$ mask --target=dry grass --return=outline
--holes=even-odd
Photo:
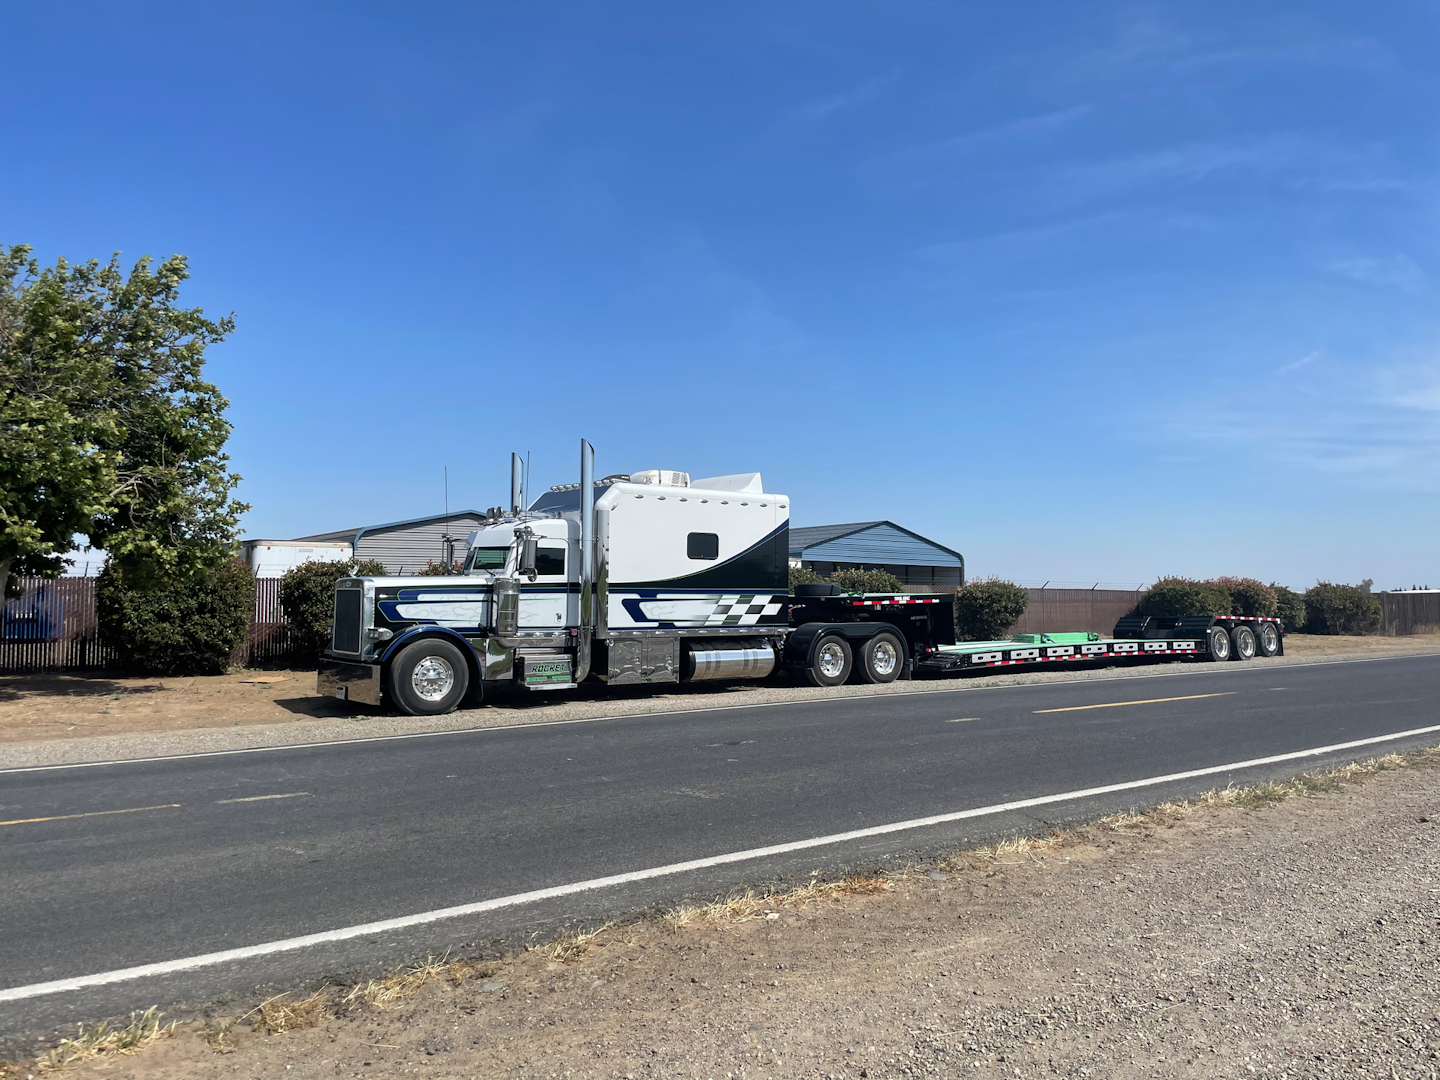
[[[249,1019],[253,1028],[272,1034],[282,1034],[315,1026],[330,1013],[324,990],[317,990],[307,997],[298,1001],[291,1001],[289,993],[278,995],[262,1002],[243,1019]]]
[[[172,1036],[175,1026],[174,1022],[161,1026],[161,1014],[153,1007],[142,1013],[132,1013],[128,1026],[112,1028],[108,1021],[88,1027],[79,1025],[76,1037],[63,1039],[43,1058],[37,1061],[38,1068],[49,1071],[58,1071],[73,1063],[114,1056],[130,1054],[159,1039]]]
[[[432,956],[404,970],[354,986],[339,1000],[339,1005],[346,1008],[362,1005],[384,1010],[397,1007],[413,998],[425,985],[443,979],[457,986],[472,977],[487,977],[495,972],[494,965],[450,960],[447,954],[438,959]]]
[[[881,875],[856,875],[834,881],[823,881],[814,876],[805,885],[786,890],[735,892],[707,903],[679,906],[664,913],[663,920],[675,929],[779,918],[782,909],[795,909],[826,900],[838,900],[847,896],[888,892],[893,889],[895,880],[905,875],[903,871],[897,874]]]
[[[592,931],[577,931],[567,927],[561,935],[539,949],[549,962],[570,963],[580,959],[595,946],[602,935],[617,928],[614,922],[608,922]]]

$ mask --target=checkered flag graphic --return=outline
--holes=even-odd
[[[722,596],[717,603],[714,611],[706,620],[705,626],[743,626],[756,624],[761,617],[777,614],[781,610],[782,604],[774,602],[772,594],[735,594]]]

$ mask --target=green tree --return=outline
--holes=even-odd
[[[318,655],[329,643],[329,628],[333,619],[335,586],[341,578],[353,576],[386,576],[385,565],[375,560],[325,562],[311,560],[290,569],[283,575],[279,589],[280,604],[300,650]]]
[[[1351,634],[1365,635],[1378,633],[1381,625],[1383,612],[1379,598],[1370,592],[1368,582],[1358,586],[1325,582],[1321,581],[1304,593],[1304,607],[1306,614],[1306,632],[1314,634],[1342,635]]]
[[[77,534],[106,550],[131,587],[144,587],[170,576],[219,567],[233,554],[236,524],[247,507],[230,496],[240,478],[229,470],[223,448],[232,428],[223,415],[229,403],[202,375],[205,349],[233,331],[233,318],[208,320],[200,309],[178,306],[179,286],[189,276],[186,259],[175,255],[156,266],[144,257],[126,274],[117,259],[72,265],[62,259],[43,271],[24,245],[0,249],[0,591],[14,572],[57,574]]]
[[[892,573],[883,569],[848,568],[835,570],[831,574],[829,580],[841,586],[846,592],[867,593],[902,593],[906,591],[904,583]]]
[[[248,566],[234,558],[197,567],[190,573],[136,586],[119,563],[108,559],[96,582],[96,611],[102,639],[117,650],[125,667],[147,674],[169,675],[224,674],[236,650],[246,643],[254,607],[255,580]]]
[[[1306,621],[1304,598],[1301,594],[1276,583],[1272,583],[1270,587],[1275,593],[1277,600],[1277,614],[1281,618],[1285,633],[1296,633],[1303,632]]]
[[[792,591],[796,584],[818,584],[825,580],[820,574],[812,569],[800,567],[789,567],[789,585]]]
[[[1160,579],[1141,597],[1136,610],[1141,615],[1168,617],[1195,615],[1227,616],[1232,614],[1233,601],[1229,589],[1216,582],[1207,582],[1172,576]]]
[[[956,634],[959,641],[990,641],[1003,639],[1009,634],[1028,606],[1029,591],[1011,582],[993,578],[973,580],[957,591],[954,603]]]

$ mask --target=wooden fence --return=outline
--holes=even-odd
[[[1382,633],[1393,636],[1440,632],[1440,591],[1415,591],[1411,592],[1387,592],[1379,594],[1382,607]]]
[[[22,596],[6,602],[0,630],[0,672],[55,670],[115,669],[119,664],[115,652],[101,643],[95,615],[95,578],[69,577],[57,579],[21,579]],[[234,665],[267,666],[289,663],[309,664],[313,659],[298,653],[279,601],[279,578],[263,578],[256,581],[255,609],[247,642],[232,655]]]
[[[1018,634],[1050,633],[1068,631],[1091,631],[1107,636],[1111,634],[1118,619],[1132,611],[1144,591],[1067,588],[1029,588],[1030,601],[1026,611],[1011,633]]]
[[[21,579],[22,596],[5,604],[0,644],[0,672],[59,670],[113,669],[119,665],[115,653],[100,642],[95,611],[95,578],[62,578],[54,580]],[[1029,588],[1030,604],[1012,633],[1044,633],[1062,631],[1092,631],[1109,636],[1117,620],[1132,611],[1142,591],[1089,589]],[[309,665],[314,659],[298,651],[279,602],[279,578],[263,578],[256,581],[255,609],[247,643],[236,650],[231,662],[245,666]],[[1384,615],[1383,634],[1405,635],[1440,631],[1440,592],[1379,593]]]

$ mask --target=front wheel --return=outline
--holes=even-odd
[[[1210,657],[1213,661],[1224,661],[1230,659],[1231,651],[1231,641],[1229,633],[1222,626],[1214,626],[1208,632],[1208,642]]]
[[[1256,637],[1252,628],[1242,624],[1235,627],[1230,633],[1233,645],[1232,659],[1239,661],[1247,661],[1255,657],[1257,650]]]
[[[399,709],[409,715],[439,715],[454,710],[467,693],[469,672],[464,658],[456,646],[442,639],[426,638],[406,646],[390,665],[389,680],[390,695]]]
[[[861,652],[860,675],[864,682],[875,684],[885,684],[895,681],[899,676],[904,664],[903,644],[891,633],[880,633],[866,642]]]
[[[848,643],[842,636],[827,633],[816,644],[810,661],[805,670],[805,676],[812,685],[826,687],[841,685],[846,682],[852,671],[853,655]]]

